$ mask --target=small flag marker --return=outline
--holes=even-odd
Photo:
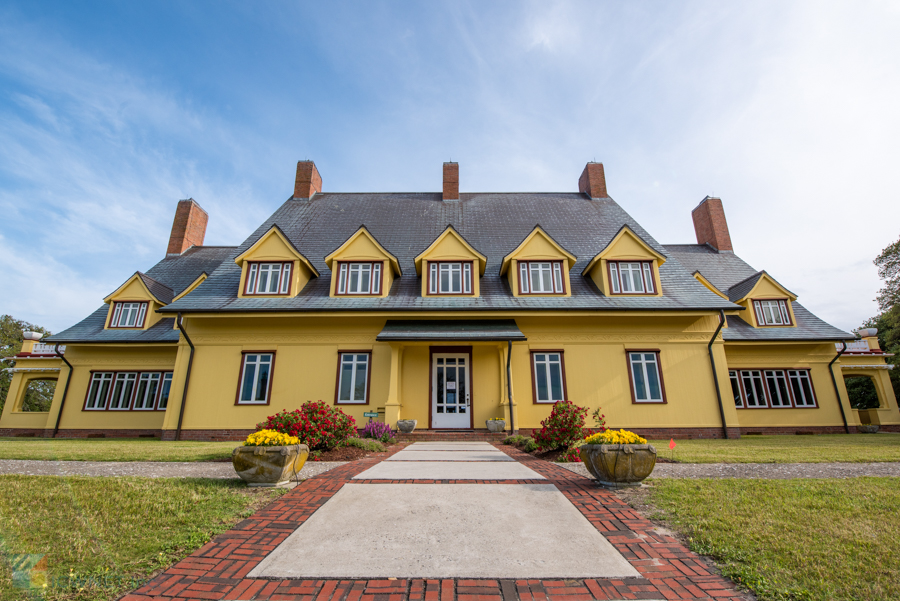
[[[670,439],[669,448],[670,450],[674,450],[674,449],[676,446],[676,444],[673,438]]]

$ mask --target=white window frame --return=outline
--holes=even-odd
[[[553,403],[566,400],[566,389],[565,372],[563,358],[563,353],[558,351],[532,351],[533,373],[534,382],[533,380],[535,403]],[[560,386],[561,398],[553,398],[551,371],[553,365],[558,367],[560,378]],[[542,400],[539,396],[538,377],[539,371],[543,371],[546,380],[548,398]],[[545,360],[539,361],[538,356],[543,356]]]
[[[127,411],[131,409],[131,405],[137,385],[137,378],[138,372],[117,372],[112,387],[108,404],[109,411]],[[127,398],[124,398],[126,391],[128,391]],[[121,381],[121,389],[118,388]]]
[[[519,261],[520,294],[564,294],[564,287],[562,273],[561,261]],[[549,272],[550,280],[550,290],[545,290],[544,285],[543,276],[544,272]],[[535,271],[537,271],[539,276],[537,279],[538,286],[535,285]]]
[[[769,407],[768,400],[768,393],[766,389],[766,382],[763,374],[763,370],[753,369],[751,370],[740,370],[740,378],[741,388],[743,395],[744,408],[753,409],[763,409]],[[753,390],[757,404],[751,404],[749,395],[747,393],[747,380],[750,380],[750,385]],[[757,388],[757,379],[758,381],[758,391]]]
[[[651,350],[641,351],[627,350],[629,377],[631,381],[633,398],[635,403],[662,403],[666,402],[660,363],[660,352]],[[649,368],[650,364],[654,367],[659,385],[659,398],[650,398],[649,373]],[[645,385],[646,398],[639,398],[637,383],[634,378],[634,370],[635,364],[639,365]],[[653,360],[647,360],[645,355],[653,355]]]
[[[136,389],[134,396],[133,409],[139,411],[150,411],[155,410],[157,400],[160,391],[162,380],[162,372],[142,372],[138,377]]]
[[[472,263],[455,261],[450,262],[442,261],[429,262],[429,284],[428,289],[430,295],[472,295]],[[458,272],[460,276],[460,291],[452,291],[453,273]],[[442,284],[442,274],[448,273],[448,290],[444,290]]]
[[[114,301],[113,317],[110,321],[110,328],[119,328],[138,329],[144,326],[148,305],[148,301]]]
[[[293,262],[251,262],[248,267],[247,277],[244,294],[249,295],[275,296],[289,294]],[[260,290],[260,276],[264,270],[266,274],[266,290]],[[277,280],[272,291],[273,274]]]
[[[731,384],[733,396],[734,397],[735,385],[737,389],[737,395],[734,399],[736,408],[745,408],[743,389],[741,385],[740,375],[738,370],[729,370],[729,379]]]
[[[766,391],[770,407],[778,409],[783,408],[790,408],[793,406],[790,388],[790,384],[785,370],[764,370],[763,374],[765,383]],[[779,379],[784,383],[784,395],[782,395],[782,391],[778,384]],[[776,383],[773,395],[772,382]]]
[[[787,305],[787,299],[762,299],[753,301],[755,311],[758,325],[763,326],[790,326],[792,323]]]
[[[805,369],[787,370],[787,374],[790,391],[795,407],[800,408],[815,408],[818,406],[810,371]],[[802,386],[804,379],[808,385],[809,393],[809,398],[807,398]],[[797,392],[794,388],[795,380],[800,386],[800,398],[798,398]]]
[[[371,368],[371,354],[367,351],[349,351],[345,352],[340,352],[338,358],[338,378],[336,400],[336,404],[349,405],[363,405],[368,404],[369,384],[369,372]],[[362,399],[355,399],[358,371],[358,365],[365,364],[364,381],[364,391]],[[344,375],[344,365],[350,365],[350,382],[349,387],[350,395],[350,399],[342,399]],[[365,358],[360,361],[360,357]]]
[[[653,265],[653,261],[609,261],[609,274],[612,293],[617,294],[652,295],[656,294],[656,288]],[[634,290],[635,282],[640,282],[641,290]],[[623,279],[623,273],[627,271],[626,279]],[[638,273],[637,279],[632,275]]]
[[[248,352],[243,354],[241,368],[241,373],[238,391],[237,404],[242,405],[268,405],[270,392],[272,387],[272,381],[274,369],[274,353],[270,352]],[[268,380],[265,388],[263,400],[252,398],[256,393],[259,383],[260,367],[264,365],[268,365]],[[254,366],[250,400],[244,400],[243,396],[247,375],[247,367],[251,364]],[[251,362],[251,357],[255,358]]]
[[[86,400],[84,409],[91,411],[99,411],[106,410],[109,397],[113,388],[114,372],[93,372],[91,380],[88,390],[88,395]],[[98,398],[94,388],[95,381],[98,385],[96,391],[98,393],[105,391],[102,396],[103,398]]]
[[[349,262],[340,264],[338,282],[338,295],[376,295],[380,294],[381,288],[381,276],[382,262]],[[351,290],[350,285],[351,277],[354,271],[358,272],[356,290]],[[367,270],[369,279],[368,285],[365,289],[360,285],[362,281],[362,273]]]
[[[164,411],[167,409],[169,397],[171,393],[171,387],[173,379],[173,372],[164,372],[159,389],[158,397],[156,403],[156,410],[160,410]],[[162,407],[162,402],[165,394],[166,405]]]

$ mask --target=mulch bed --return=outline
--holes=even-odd
[[[318,456],[310,460],[317,461],[352,461],[366,457],[375,453],[374,451],[369,451],[356,447],[347,446],[339,447],[326,451],[321,451]],[[390,450],[391,446],[385,445],[386,450]]]

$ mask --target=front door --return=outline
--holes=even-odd
[[[470,379],[471,367],[469,363],[469,354],[449,353],[434,353],[432,361],[432,428],[440,429],[449,428],[471,428]]]

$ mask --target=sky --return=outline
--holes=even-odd
[[[609,194],[661,243],[695,243],[690,211],[707,195],[722,197],[735,252],[756,269],[764,269],[799,297],[799,302],[833,325],[850,330],[878,312],[874,297],[881,284],[872,259],[900,236],[897,172],[900,158],[900,3],[890,1],[618,2],[483,1],[249,2],[0,2],[0,312],[58,331],[81,321],[136,270],[147,270],[164,257],[177,200],[192,197],[209,213],[207,245],[238,245],[291,195],[297,160],[314,159],[327,191],[440,191],[443,161],[460,162],[460,191],[574,191],[586,161],[604,162]]]

